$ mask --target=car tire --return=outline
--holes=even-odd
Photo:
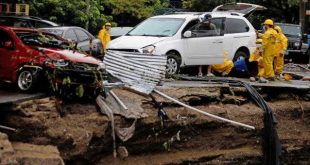
[[[237,51],[233,59],[233,63],[234,62],[240,59],[241,58],[245,59],[249,58],[249,56],[247,52],[240,50],[238,51]]]
[[[17,85],[19,90],[23,92],[28,93],[33,92],[37,83],[38,77],[37,73],[34,72],[34,71],[26,69],[24,69],[20,71],[17,78]]]
[[[179,56],[174,52],[171,52],[167,54],[167,59],[166,74],[169,76],[171,76],[178,73],[180,69],[181,60]]]

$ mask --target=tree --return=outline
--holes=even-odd
[[[38,16],[48,20],[53,21],[61,25],[72,25],[84,27],[87,22],[89,23],[90,31],[93,32],[97,31],[101,27],[104,22],[113,20],[111,16],[102,15],[102,11],[105,9],[100,5],[101,0],[89,0],[90,7],[88,12],[86,12],[87,6],[85,0],[73,0],[75,1],[67,0],[26,0],[25,4],[26,3],[30,4],[30,13],[34,16]]]
[[[122,25],[129,25],[133,26],[142,20],[153,15],[154,11],[160,8],[163,8],[168,6],[167,0],[73,0],[22,0],[30,5],[30,11],[31,15],[40,17],[57,23],[61,25],[71,25],[83,27],[89,27],[89,31],[96,34],[105,22],[112,22],[113,25],[117,25],[119,23]],[[113,18],[115,22],[113,22]]]
[[[105,8],[111,10],[110,15],[111,13],[114,17],[116,22],[117,22],[121,25],[127,25],[133,26],[135,25],[143,19],[153,16],[155,10],[167,7],[168,5],[167,1],[157,0],[104,0],[103,4]]]

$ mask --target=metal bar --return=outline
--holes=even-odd
[[[122,108],[127,111],[128,110],[127,106],[123,103],[117,95],[111,90],[110,93],[115,99],[119,104],[119,106],[120,104]]]
[[[108,114],[106,114],[109,118],[111,121],[112,134],[113,142],[113,155],[115,159],[117,157],[116,146],[115,128],[114,120],[114,116],[113,112],[109,106],[105,103],[104,98],[105,97],[99,96],[98,96],[96,100],[97,101],[97,105],[101,108],[99,108],[101,113],[105,115],[105,113],[110,113]],[[106,112],[104,111],[105,108],[108,111]]]
[[[294,64],[294,66],[297,66],[304,69],[308,71],[310,71],[310,69],[303,66],[299,64]]]
[[[235,125],[247,128],[248,129],[255,130],[255,127],[249,125],[234,121],[224,118],[211,114],[195,108],[190,106],[175,99],[155,89],[154,88],[154,92],[160,95],[165,98],[170,100],[180,105],[197,112],[205,115],[218,120],[230,123],[234,125]]]
[[[3,129],[15,132],[17,132],[17,129],[16,129],[9,127],[1,125],[0,124],[0,129]]]

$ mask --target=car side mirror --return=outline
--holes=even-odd
[[[303,38],[308,38],[308,34],[306,33],[304,33],[303,36]]]
[[[188,38],[192,37],[192,32],[190,31],[186,31],[183,35],[183,37]]]
[[[8,41],[4,42],[4,47],[8,49],[14,49],[14,43],[13,45],[12,41]]]

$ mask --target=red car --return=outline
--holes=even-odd
[[[74,62],[74,67],[83,66],[91,67],[99,69],[104,69],[104,65],[103,62],[93,57],[74,50],[69,50],[69,43],[65,40],[59,37],[49,33],[34,29],[22,28],[8,27],[0,26],[0,81],[12,83],[16,83],[19,89],[26,92],[33,90],[38,82],[39,78],[38,70],[43,70],[47,67],[56,67],[67,66]],[[74,74],[82,80],[91,75],[91,73],[87,73],[87,71],[76,68],[72,68],[74,73],[68,73],[64,72],[65,76]]]

